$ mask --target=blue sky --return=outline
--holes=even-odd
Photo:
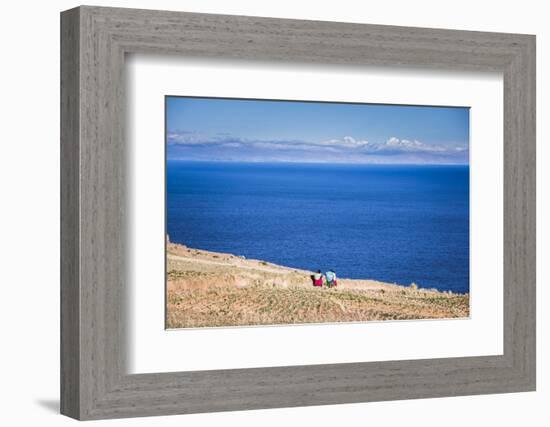
[[[289,162],[383,163],[449,164],[467,164],[469,156],[469,109],[464,107],[436,107],[366,104],[359,104],[207,98],[166,97],[166,138],[168,159],[268,162],[284,161]]]

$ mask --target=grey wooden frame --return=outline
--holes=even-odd
[[[535,390],[535,36],[508,34],[232,16],[82,6],[61,13],[61,413],[79,419],[93,419],[300,406]],[[454,70],[490,70],[504,73],[504,354],[493,356],[186,372],[128,375],[125,369],[125,287],[128,267],[126,263],[124,106],[125,100],[124,67],[125,53],[164,53],[191,56],[271,60],[356,66],[365,64],[443,68]]]

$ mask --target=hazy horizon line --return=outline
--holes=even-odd
[[[405,162],[398,162],[394,163],[390,162],[356,162],[334,161],[318,161],[312,160],[308,161],[304,160],[295,161],[287,160],[249,160],[213,159],[197,159],[175,158],[170,158],[166,157],[166,162],[171,161],[180,161],[202,163],[247,163],[260,164],[262,163],[271,164],[275,163],[280,164],[306,164],[353,165],[400,166],[449,166],[470,166],[469,162],[465,163],[459,163],[425,162],[421,163]]]

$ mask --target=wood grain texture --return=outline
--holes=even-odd
[[[253,409],[535,390],[535,36],[356,24],[92,7],[82,7],[62,13],[62,115],[62,305],[62,370],[61,387],[62,413],[78,419],[92,419]],[[297,65],[311,63],[350,67],[374,65],[501,71],[504,76],[504,154],[505,158],[504,201],[504,355],[496,356],[206,371],[129,375],[126,370],[126,340],[125,307],[127,284],[131,276],[127,262],[128,236],[125,215],[127,202],[126,165],[124,55],[128,53],[174,54],[195,57],[273,61],[288,61]]]
[[[61,399],[61,412],[73,417],[78,417],[80,413],[80,387],[79,376],[80,370],[79,341],[80,309],[79,266],[79,161],[79,98],[80,94],[79,79],[79,10],[73,10],[66,13],[61,21],[61,77],[62,99],[60,115],[62,125],[60,130],[61,142],[60,152],[61,176],[61,245],[61,296],[60,300],[61,316],[61,368],[60,373]]]

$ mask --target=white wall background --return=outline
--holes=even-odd
[[[3,3],[0,27],[2,44],[2,64],[0,68],[0,185],[2,201],[0,212],[0,324],[2,328],[0,360],[3,369],[0,376],[1,424],[11,426],[20,425],[63,426],[74,422],[58,414],[59,354],[59,19],[59,11],[76,6],[79,2],[59,0],[47,2],[32,1]],[[298,408],[108,421],[110,425],[130,426],[161,425],[213,426],[302,425],[330,426],[341,425],[392,425],[462,427],[483,422],[504,427],[522,425],[549,426],[550,376],[548,365],[550,338],[547,326],[550,316],[546,307],[550,294],[545,286],[550,280],[550,271],[544,263],[550,257],[549,240],[550,195],[546,183],[550,182],[550,169],[543,167],[550,161],[549,127],[543,119],[550,115],[548,80],[550,73],[550,31],[544,2],[535,0],[511,1],[475,1],[445,2],[428,0],[371,2],[344,0],[333,2],[284,0],[270,1],[239,0],[94,1],[97,5],[295,18],[537,34],[538,76],[538,276],[538,392],[526,393]]]

